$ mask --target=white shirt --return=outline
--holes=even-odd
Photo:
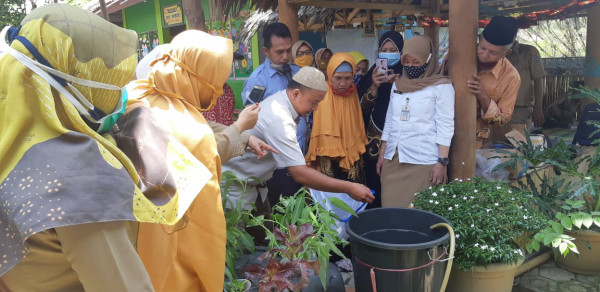
[[[427,87],[417,91],[408,93],[395,93],[396,85],[394,84],[391,89],[390,100],[386,116],[382,137],[382,141],[388,141],[384,154],[384,159],[391,160],[397,150],[400,163],[428,165],[437,163],[439,152],[438,145],[449,146],[454,133],[454,100],[455,92],[452,84],[443,84]],[[401,121],[402,108],[408,104],[410,108],[408,121]]]
[[[282,90],[265,99],[260,105],[261,109],[259,113],[258,120],[254,128],[248,131],[253,135],[264,141],[278,151],[280,154],[274,154],[270,152],[258,161],[257,156],[248,148],[243,156],[234,158],[223,164],[222,171],[231,170],[243,181],[252,177],[258,177],[263,183],[271,178],[275,169],[295,166],[306,165],[305,159],[303,155],[296,137],[298,113],[294,109],[286,93],[286,90]],[[246,187],[246,192],[244,196],[244,208],[248,209],[252,208],[250,204],[255,202],[258,194],[257,187],[258,183],[250,179]],[[243,191],[239,184],[233,184],[229,190],[230,198],[235,198],[234,204],[240,199]],[[261,196],[264,202],[266,198],[267,192],[266,188],[261,188]]]

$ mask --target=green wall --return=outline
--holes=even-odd
[[[126,20],[126,25],[128,29],[132,29],[139,33],[150,31],[157,30],[157,24],[154,17],[155,13],[155,5],[154,0],[149,0],[124,9],[124,16]]]

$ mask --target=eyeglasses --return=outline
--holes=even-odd
[[[307,50],[309,51],[297,51],[297,56],[302,56],[311,55],[313,54],[312,50]]]

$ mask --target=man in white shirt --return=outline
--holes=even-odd
[[[347,193],[355,200],[365,202],[371,202],[374,198],[369,189],[364,185],[332,178],[306,166],[306,162],[296,138],[297,122],[301,116],[305,116],[316,110],[318,105],[324,98],[327,87],[324,74],[314,67],[303,67],[291,79],[286,89],[274,94],[261,103],[261,109],[257,123],[250,133],[265,141],[274,148],[278,150],[280,154],[267,153],[259,160],[251,150],[247,150],[243,156],[232,159],[223,165],[223,171],[232,170],[242,181],[257,176],[263,183],[271,178],[275,169],[285,167],[296,182],[307,187],[329,192]],[[271,212],[267,196],[267,191],[266,187],[250,179],[247,184],[245,195],[241,185],[234,183],[229,189],[229,195],[235,205],[244,194],[243,208],[250,209],[255,202],[258,214]]]

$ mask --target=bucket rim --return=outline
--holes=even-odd
[[[443,236],[430,241],[413,244],[394,244],[375,241],[364,237],[353,231],[350,225],[354,220],[359,220],[361,214],[373,212],[384,209],[388,210],[395,209],[407,210],[411,212],[420,212],[429,214],[440,219],[440,222],[446,223],[453,226],[446,218],[432,212],[414,208],[396,207],[382,207],[380,208],[369,209],[358,213],[359,217],[352,217],[346,224],[346,231],[351,242],[354,241],[357,243],[363,244],[374,247],[391,250],[416,250],[435,247],[449,241],[449,233],[447,233]]]

